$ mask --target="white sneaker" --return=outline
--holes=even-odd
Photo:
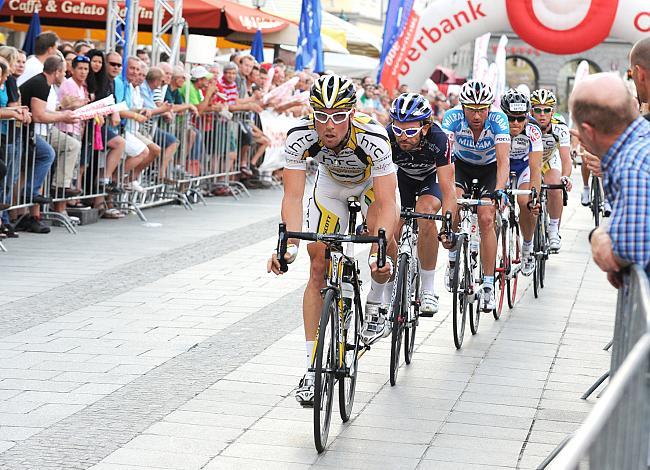
[[[300,381],[295,393],[296,400],[304,407],[313,407],[314,393],[314,387],[315,377],[314,372],[307,372]]]
[[[493,286],[487,286],[482,288],[481,300],[483,304],[483,310],[487,312],[493,311],[496,307],[496,303],[494,290]]]
[[[420,314],[428,314],[432,315],[438,312],[439,308],[439,301],[437,295],[430,291],[422,291],[422,302],[420,308]]]
[[[133,191],[141,193],[145,193],[146,191],[141,185],[138,181],[133,181],[125,185],[125,189],[129,191]]]
[[[591,202],[591,198],[590,189],[588,188],[583,188],[583,191],[581,195],[581,204],[584,206],[589,206]]]
[[[391,332],[391,325],[387,318],[387,313],[388,309],[386,305],[382,304],[368,303],[366,305],[363,325],[360,334],[365,343],[368,344],[373,342],[381,337],[387,337]]]
[[[447,265],[444,278],[444,284],[447,291],[450,292],[452,291],[451,284],[452,266],[450,261]],[[455,261],[454,264],[455,266]]]
[[[605,201],[603,205],[603,213],[604,217],[610,217],[612,209],[611,206],[608,201]]]
[[[521,269],[521,273],[525,276],[530,276],[534,272],[536,263],[536,259],[532,253],[527,253],[522,256],[523,261]]]
[[[554,234],[549,234],[549,248],[550,250],[555,252],[559,252],[561,247],[561,238],[559,234],[560,233],[552,233]]]

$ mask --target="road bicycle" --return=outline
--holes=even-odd
[[[470,193],[458,199],[460,228],[456,238],[456,259],[450,276],[453,299],[452,324],[454,344],[458,350],[462,347],[468,310],[470,319],[470,329],[473,335],[477,333],[480,319],[481,305],[480,286],[483,277],[480,259],[480,238],[477,207],[482,206],[492,206],[495,202],[483,199],[493,195],[481,195],[478,185],[478,180],[473,179]]]
[[[516,201],[516,196],[523,195],[536,195],[536,190],[524,190],[516,189],[516,173],[511,173],[510,188],[505,191],[508,196],[508,205],[496,216],[496,226],[498,241],[497,256],[495,274],[495,284],[499,289],[499,298],[496,309],[492,312],[495,320],[499,319],[503,309],[504,299],[507,299],[507,304],[511,310],[514,306],[517,292],[518,276],[521,269],[521,241],[519,221],[519,206]]]
[[[410,208],[402,208],[401,217],[404,221],[401,231],[395,280],[390,304],[392,329],[391,338],[390,383],[394,386],[396,382],[399,369],[402,341],[404,345],[404,356],[406,364],[410,364],[415,344],[415,335],[420,316],[433,316],[420,314],[420,264],[417,255],[418,223],[416,219],[436,220],[444,222],[440,232],[447,232],[451,226],[451,213],[447,212],[445,216],[439,215],[419,213]]]
[[[566,206],[568,202],[568,195],[565,183],[559,184],[542,184],[539,197],[539,201],[535,200],[530,203],[535,205],[538,201],[540,205],[540,210],[535,229],[533,240],[533,250],[536,261],[536,265],[533,274],[533,289],[534,297],[538,298],[540,291],[544,286],[545,272],[545,266],[550,254],[555,252],[550,249],[549,245],[548,228],[550,222],[550,218],[547,209],[548,190],[562,190],[563,194],[563,205]]]
[[[590,208],[594,219],[595,227],[599,226],[601,217],[605,215],[604,202],[604,195],[603,191],[601,178],[600,178],[592,174],[591,179],[591,197]]]
[[[386,264],[386,235],[383,229],[378,229],[378,236],[355,235],[356,217],[361,207],[357,198],[349,198],[348,203],[349,217],[348,234],[323,234],[308,232],[288,232],[284,223],[280,223],[277,250],[277,256],[283,272],[287,272],[288,266],[284,257],[287,250],[287,240],[291,238],[296,239],[321,242],[326,245],[325,258],[325,286],[321,291],[323,302],[316,340],[312,364],[309,370],[315,374],[313,417],[314,442],[318,453],[323,452],[326,448],[333,405],[334,386],[338,383],[339,412],[343,422],[347,422],[351,416],[354,400],[358,368],[358,360],[371,346],[363,343],[360,336],[363,311],[361,299],[361,283],[358,263],[354,256],[354,244],[363,243],[376,243],[378,247],[377,266],[381,268]]]

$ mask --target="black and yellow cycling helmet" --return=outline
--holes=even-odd
[[[545,89],[539,89],[532,92],[530,98],[531,103],[533,106],[538,105],[546,105],[554,107],[558,103],[555,94],[551,90]]]
[[[356,103],[356,90],[352,81],[335,74],[330,74],[319,77],[311,87],[310,96],[310,103],[313,109],[346,109],[353,108]]]

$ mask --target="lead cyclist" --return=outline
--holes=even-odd
[[[395,253],[394,231],[399,217],[399,195],[397,191],[397,180],[386,129],[368,116],[355,110],[356,91],[352,81],[330,73],[317,79],[310,92],[311,115],[301,119],[300,124],[289,131],[285,147],[286,163],[283,176],[284,186],[281,215],[289,231],[301,231],[303,219],[303,200],[306,179],[307,157],[313,158],[318,164],[313,191],[307,206],[306,230],[321,233],[335,233],[346,229],[348,217],[348,197],[358,197],[370,233],[376,236],[379,228],[384,228],[389,242],[388,253]],[[321,289],[325,287],[325,244],[315,241],[306,247],[310,257],[310,273],[303,300],[303,314],[308,370],[300,381],[296,394],[297,401],[304,407],[313,406],[314,388],[314,372],[310,371],[322,304]],[[369,259],[371,274],[371,287],[366,308],[362,335],[366,341],[390,334],[390,322],[386,320],[387,306],[390,300],[389,282],[392,272],[393,261],[388,257],[385,267],[377,268],[377,246],[373,245]],[[288,264],[294,261],[298,252],[299,240],[289,238],[285,258]],[[267,264],[267,270],[277,275],[281,274],[279,262],[274,252]]]

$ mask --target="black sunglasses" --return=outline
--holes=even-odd
[[[511,122],[524,122],[527,118],[527,116],[525,115],[515,116],[511,115],[507,115],[508,121]]]
[[[79,55],[74,58],[73,57],[72,63],[90,63],[90,58],[84,55]]]
[[[113,62],[109,62],[109,65],[115,67],[122,67],[122,63]]]

